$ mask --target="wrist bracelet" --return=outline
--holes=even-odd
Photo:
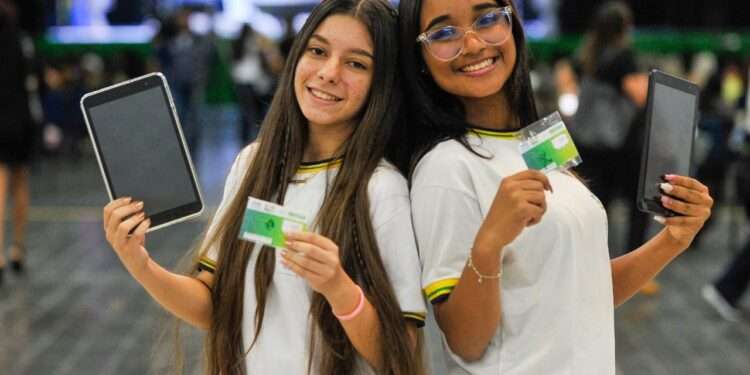
[[[364,308],[365,302],[365,297],[363,291],[358,285],[357,287],[359,294],[359,301],[357,305],[354,310],[350,313],[345,315],[338,315],[334,313],[334,315],[338,320],[343,321],[349,321],[353,319],[361,313]]]
[[[474,266],[472,258],[471,252],[470,252],[468,260],[468,265],[478,277],[477,283],[482,284],[483,279],[497,279],[501,278],[503,271],[502,266],[500,269],[498,273],[494,275],[484,275],[480,273],[478,269]]]

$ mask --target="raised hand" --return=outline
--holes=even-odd
[[[546,175],[536,170],[527,170],[503,179],[489,211],[479,231],[475,241],[475,246],[484,249],[494,249],[498,251],[511,242],[527,227],[537,224],[545,213],[547,208],[545,190],[552,191],[550,183]]]
[[[660,185],[661,190],[665,193],[662,197],[662,206],[685,216],[678,216],[666,218],[656,216],[656,220],[666,226],[665,230],[678,245],[684,249],[688,248],[711,214],[714,201],[707,187],[693,178],[668,174],[665,178],[667,182]]]
[[[134,274],[144,268],[150,256],[144,246],[145,242],[145,234],[150,225],[150,219],[146,219],[143,209],[143,202],[136,202],[129,198],[121,198],[108,203],[103,210],[103,225],[107,240],[130,273]]]

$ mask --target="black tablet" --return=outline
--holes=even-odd
[[[697,128],[699,87],[690,82],[657,70],[650,71],[646,118],[646,128],[639,181],[637,203],[640,210],[646,212],[666,217],[679,215],[663,207],[661,203],[662,192],[659,187],[665,174],[674,174],[688,176],[692,174],[693,145]]]
[[[86,94],[81,100],[81,107],[101,170],[106,189],[111,200],[129,196],[136,200],[143,201],[146,215],[151,219],[151,231],[199,215],[204,208],[199,186],[166,80],[161,73],[153,73]]]

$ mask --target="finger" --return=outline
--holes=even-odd
[[[143,209],[143,202],[136,202],[119,207],[112,211],[110,218],[108,223],[107,230],[112,233],[116,232],[117,228],[124,219],[131,216],[136,213]]]
[[[301,256],[307,257],[320,263],[328,264],[332,263],[330,255],[332,253],[323,249],[322,249],[315,245],[308,243],[300,241],[294,241],[286,240],[286,248],[290,250],[294,254],[298,254]]]
[[[118,225],[115,236],[114,241],[117,244],[125,244],[127,241],[132,229],[136,227],[145,218],[145,214],[142,212],[132,216]]]
[[[141,244],[145,243],[145,235],[150,227],[151,221],[149,218],[140,222],[135,229],[129,239],[129,241],[137,241],[137,243]]]
[[[282,265],[293,272],[301,277],[308,279],[312,277],[320,276],[303,267],[297,262],[284,255],[282,251],[282,257],[281,261]]]
[[[551,185],[547,176],[541,172],[536,170],[527,170],[518,173],[515,175],[511,176],[511,178],[521,180],[534,180],[542,183],[546,190],[552,191]]]
[[[281,251],[282,259],[289,263],[293,263],[297,265],[302,269],[308,271],[311,276],[315,276],[322,277],[325,275],[329,274],[332,268],[331,266],[314,260],[308,257],[289,251]]]
[[[535,205],[528,205],[525,210],[527,218],[526,226],[529,227],[535,225],[540,222],[545,212],[545,210]]]
[[[680,186],[674,185],[667,183],[660,183],[660,189],[665,193],[672,197],[677,198],[682,201],[695,204],[707,204],[708,200],[705,194],[697,191]]]
[[[523,180],[516,183],[518,184],[518,188],[522,190],[533,191],[542,191],[546,190],[546,187],[542,182],[534,180]]]
[[[317,246],[325,250],[338,250],[338,246],[331,240],[323,236],[313,232],[297,232],[292,231],[284,233],[287,240],[296,241],[306,242]]]
[[[673,185],[681,186],[689,189],[696,190],[702,193],[708,193],[709,189],[704,185],[697,180],[692,178],[683,176],[675,175],[664,175],[666,180]]]
[[[663,195],[661,199],[661,202],[664,207],[683,215],[697,217],[702,217],[707,216],[707,213],[710,212],[708,209],[702,206],[688,203]]]
[[[107,230],[107,223],[108,223],[112,213],[114,210],[128,204],[133,200],[129,197],[123,197],[125,198],[120,198],[112,201],[105,205],[103,209],[103,219],[104,229]]]
[[[546,207],[546,196],[543,191],[525,191],[521,198],[527,202],[535,205],[539,207]]]

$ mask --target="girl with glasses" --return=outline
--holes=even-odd
[[[664,205],[686,216],[658,220],[666,227],[646,244],[619,259],[609,260],[606,213],[597,199],[574,174],[563,172],[542,173],[528,170],[519,151],[518,131],[538,119],[529,77],[528,58],[522,26],[513,3],[499,0],[400,0],[401,63],[409,112],[405,114],[411,133],[407,149],[412,159],[411,186],[413,221],[423,268],[422,287],[433,308],[441,332],[448,374],[615,374],[613,310],[687,248],[710,214],[712,201],[706,187],[688,177],[666,176]]]
[[[127,269],[162,306],[181,319],[206,331],[207,374],[374,374],[410,375],[422,373],[416,348],[417,328],[424,321],[425,309],[419,286],[419,265],[411,223],[407,182],[383,156],[402,96],[397,88],[396,13],[386,0],[327,0],[314,9],[294,44],[258,141],[245,148],[238,156],[227,179],[223,199],[202,243],[194,274],[183,276],[168,272],[152,261],[143,245],[149,223],[142,215],[143,204],[123,199],[111,203],[103,210],[107,238]],[[314,231],[288,234],[284,250],[237,239],[249,196],[278,203],[315,220],[308,224]]]

